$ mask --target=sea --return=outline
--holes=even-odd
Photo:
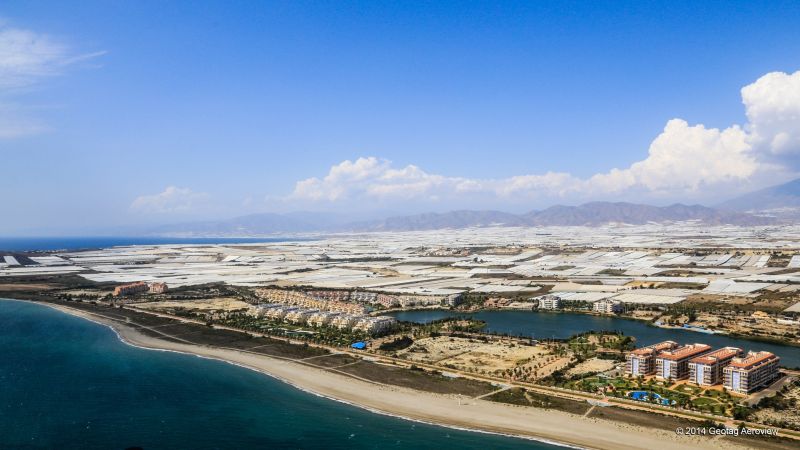
[[[112,449],[388,449],[559,449],[557,445],[510,437],[441,427],[383,415],[302,391],[258,372],[223,362],[177,353],[144,349],[124,344],[110,328],[39,304],[0,299],[0,448],[25,449],[51,448]]]
[[[0,250],[17,252],[34,251],[72,251],[88,249],[107,248],[117,246],[182,244],[230,244],[276,242],[310,240],[305,238],[271,237],[250,238],[246,237],[237,238],[233,237],[164,237],[158,236],[142,237],[99,236],[91,237],[85,236],[81,237],[0,237]]]

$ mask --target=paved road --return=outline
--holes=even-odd
[[[793,382],[797,378],[791,375],[787,375],[778,380],[770,386],[758,392],[751,395],[744,402],[747,406],[751,406],[757,404],[761,399],[775,395],[779,391],[785,386]]]

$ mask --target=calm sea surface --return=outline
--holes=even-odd
[[[284,449],[421,449],[555,449],[559,447],[513,438],[448,429],[379,415],[303,392],[261,374],[225,363],[181,354],[140,349],[123,344],[109,328],[37,304],[0,300],[0,448],[78,448],[119,449],[136,446],[146,449],[166,448],[221,449],[241,448]]]
[[[514,311],[488,310],[468,314],[469,316],[486,322],[486,331],[529,337],[536,339],[563,338],[585,331],[620,331],[626,335],[636,337],[638,346],[643,346],[666,340],[672,340],[682,344],[695,343],[705,343],[716,347],[733,346],[748,350],[764,350],[772,352],[782,358],[781,365],[788,367],[800,367],[800,347],[786,346],[728,337],[721,335],[712,335],[680,329],[666,329],[653,326],[641,321],[574,313],[550,313],[531,311]],[[464,315],[449,310],[418,310],[393,313],[389,313],[399,320],[422,323],[449,317]]]
[[[15,251],[40,251],[73,250],[100,248],[106,248],[116,246],[147,245],[182,244],[221,244],[244,243],[280,242],[291,240],[307,240],[296,238],[283,238],[279,237],[273,238],[182,238],[160,237],[28,237],[8,238],[0,237],[0,250]]]

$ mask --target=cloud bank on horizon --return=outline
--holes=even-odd
[[[297,182],[292,193],[285,200],[316,205],[392,201],[442,202],[481,198],[511,202],[538,199],[567,200],[586,200],[630,195],[653,199],[701,199],[764,187],[797,176],[800,151],[800,71],[792,73],[770,72],[740,90],[748,122],[743,125],[732,125],[724,129],[711,128],[676,118],[668,121],[663,130],[651,143],[646,158],[621,169],[617,168],[582,179],[566,172],[546,172],[538,174],[524,174],[498,179],[469,178],[431,173],[415,165],[396,167],[390,161],[373,156],[361,157],[353,161],[347,160],[333,166],[325,176],[308,178]]]

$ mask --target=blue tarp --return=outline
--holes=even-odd
[[[364,342],[356,342],[352,344],[351,345],[352,348],[361,350],[366,348],[366,343]]]

